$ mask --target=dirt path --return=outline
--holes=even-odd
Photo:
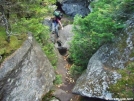
[[[75,84],[74,80],[71,78],[70,77],[68,71],[68,70],[70,67],[67,61],[66,60],[66,56],[67,54],[63,56],[64,55],[62,55],[58,52],[57,51],[57,56],[58,60],[56,72],[57,73],[61,75],[62,75],[62,81],[63,83],[61,85],[55,86],[53,95],[61,101],[80,101],[76,99],[80,98],[79,97],[78,95],[72,94],[72,90]],[[65,26],[68,22],[69,24],[71,20],[69,18],[65,18],[65,16],[62,20],[62,24]],[[65,32],[64,31],[63,29],[62,33],[59,34],[59,35]],[[71,29],[69,29],[64,30],[67,31]]]
[[[65,58],[67,57],[60,55],[58,52],[58,58],[57,69],[57,73],[61,75],[62,75],[62,81],[63,81],[62,85],[57,86],[56,88],[55,86],[55,92],[53,93],[56,98],[57,96],[57,98],[61,100],[59,101],[79,101],[75,99],[79,97],[78,96],[74,94],[72,94],[72,90],[74,86],[75,83],[72,78],[69,77],[68,70],[69,65]]]

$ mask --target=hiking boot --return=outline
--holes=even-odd
[[[52,31],[52,35],[53,34],[56,32]]]
[[[56,36],[59,37],[59,35]]]

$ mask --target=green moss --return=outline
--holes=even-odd
[[[6,49],[5,48],[1,48],[0,51],[1,56],[3,54],[4,54]]]
[[[130,55],[130,57],[134,57],[134,51],[133,49]]]
[[[0,46],[0,56],[2,56],[2,59],[0,61],[1,64],[3,60],[10,55],[17,49],[18,49],[26,38],[27,35],[26,34],[22,34],[15,36],[11,35],[13,36],[10,36],[10,40],[9,44],[6,40],[6,32],[5,34],[4,29],[2,29],[0,33],[0,41],[1,39]],[[21,41],[19,38],[17,37],[21,37]]]
[[[129,37],[125,34],[122,35],[125,35],[121,37],[121,41],[121,42],[117,44],[118,46],[116,47],[118,47],[120,52],[124,52],[124,50],[127,46],[126,40],[128,40],[125,38]],[[116,37],[120,37],[121,36],[118,36]]]
[[[18,48],[19,45],[17,37],[13,36],[12,35],[10,39],[11,41],[9,44],[10,47],[15,48],[16,48],[16,45]]]
[[[116,84],[110,85],[110,86],[109,90],[113,93],[113,97],[122,98],[134,98],[134,92],[133,94],[134,88],[134,78],[133,80],[134,76],[134,62],[132,63],[130,63],[125,69],[117,71],[122,75],[122,78],[118,80]]]
[[[6,33],[4,27],[2,26],[0,26],[0,38],[6,37]]]

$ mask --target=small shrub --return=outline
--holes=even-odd
[[[70,73],[72,78],[77,79],[78,76],[82,74],[82,72],[86,69],[84,67],[78,66],[77,66],[73,64],[70,69]]]
[[[62,84],[62,75],[56,75],[56,80],[55,78],[54,84],[57,85]]]
[[[48,45],[43,46],[43,50],[47,56],[53,67],[56,68],[57,60],[57,56],[54,52],[54,45],[51,43],[46,44]]]

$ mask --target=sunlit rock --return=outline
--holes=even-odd
[[[18,50],[16,51],[2,63],[0,67],[0,101],[41,101],[42,97],[50,90],[53,85],[53,81],[55,78],[55,76],[53,68],[51,64],[46,56],[41,49],[41,48],[33,38],[34,37],[30,36],[28,38]]]
[[[72,27],[74,27],[72,25],[69,25],[65,26],[63,30],[59,30],[59,37],[60,35],[59,39],[61,42],[62,46],[67,48],[68,50],[70,48],[70,44],[69,43],[71,42],[74,35],[72,31]]]

